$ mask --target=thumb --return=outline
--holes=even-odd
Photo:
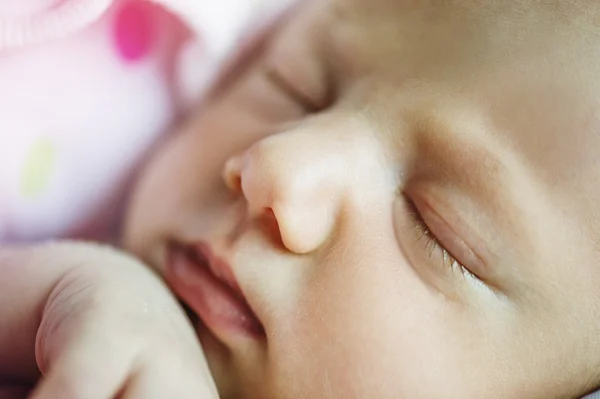
[[[78,338],[70,340],[69,344],[60,348],[58,357],[49,356],[44,366],[47,370],[44,377],[36,388],[31,399],[103,399],[115,397],[124,385],[134,362],[134,351],[118,343],[124,341],[108,335],[100,329],[87,328],[77,334]]]
[[[135,340],[120,327],[125,323],[119,318],[128,319],[126,312],[113,311],[120,308],[111,305],[111,300],[116,296],[100,288],[104,285],[98,282],[97,276],[81,273],[76,269],[73,273],[67,274],[57,285],[48,299],[36,337],[35,354],[38,366],[44,376],[32,395],[32,399],[102,399],[114,397],[124,384],[139,351],[140,340]]]

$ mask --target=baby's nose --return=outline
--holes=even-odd
[[[225,164],[224,179],[230,189],[241,192],[247,201],[250,214],[254,217],[265,217],[265,215],[274,215],[277,223],[273,227],[286,248],[294,253],[305,254],[316,250],[326,242],[334,230],[339,216],[344,188],[350,178],[344,168],[345,161],[343,152],[337,152],[328,141],[300,132],[289,132],[268,137],[257,143],[242,154],[232,158]]]

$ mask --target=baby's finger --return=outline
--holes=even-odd
[[[197,367],[196,361],[186,362],[182,357],[178,359],[172,358],[149,362],[143,364],[127,384],[121,399],[162,399],[166,398],[189,399],[218,399],[218,394],[211,376],[206,374],[202,367]]]
[[[109,336],[103,335],[99,333],[86,334],[85,338],[70,345],[62,351],[60,357],[50,362],[48,372],[30,399],[107,399],[115,397],[129,375],[133,362],[131,353]]]

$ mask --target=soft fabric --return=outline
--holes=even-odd
[[[0,89],[0,168],[0,242],[23,241],[82,235],[104,238],[120,217],[118,207],[130,177],[146,152],[160,136],[167,133],[174,119],[196,101],[213,78],[223,60],[245,34],[284,7],[287,1],[267,0],[158,0],[154,2],[138,0],[21,0],[17,1],[0,1]]]

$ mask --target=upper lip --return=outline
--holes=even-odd
[[[191,249],[196,257],[201,261],[206,264],[211,272],[215,277],[226,285],[239,297],[247,304],[244,293],[240,287],[229,263],[224,260],[215,254],[210,245],[205,242],[201,242],[191,245]]]
[[[206,241],[198,241],[184,246],[187,252],[200,264],[205,265],[215,278],[226,286],[230,291],[248,310],[259,325],[261,330],[265,328],[263,322],[253,303],[247,296],[241,285],[239,284],[233,269],[230,264],[224,258],[220,257]]]

